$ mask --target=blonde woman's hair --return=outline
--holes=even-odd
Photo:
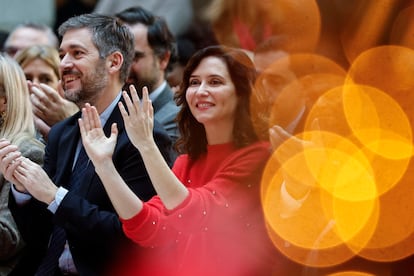
[[[37,59],[44,61],[47,65],[51,67],[57,78],[60,79],[60,73],[59,69],[60,59],[59,54],[56,48],[50,46],[44,45],[35,45],[24,49],[15,56],[15,60],[19,63],[22,68],[25,68],[28,64]]]
[[[13,143],[21,137],[27,136],[28,137],[36,137],[36,132],[28,88],[23,71],[17,62],[13,59],[4,55],[0,55],[0,97],[5,97],[7,102],[6,112],[3,116],[3,123],[0,128],[0,137],[3,137],[9,140]]]

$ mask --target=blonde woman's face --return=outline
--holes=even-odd
[[[26,65],[23,69],[26,79],[31,81],[34,83],[38,84],[42,83],[46,84],[50,86],[56,90],[58,89],[58,81],[59,81],[58,77],[54,72],[53,70],[47,63],[40,59],[35,59]]]

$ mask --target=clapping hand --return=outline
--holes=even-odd
[[[96,166],[102,162],[109,159],[112,160],[112,155],[114,151],[117,139],[118,130],[116,123],[112,124],[111,129],[111,134],[109,138],[105,136],[101,124],[100,118],[97,111],[95,107],[87,103],[83,109],[82,107],[82,117],[79,121],[80,132],[81,134],[83,145],[89,157],[94,164]]]
[[[38,200],[43,202],[49,205],[54,199],[58,188],[52,181],[47,174],[40,165],[34,162],[27,158],[22,157],[19,162],[19,166],[15,169],[14,174],[15,178],[20,182],[29,193]]]
[[[153,127],[154,123],[153,114],[153,109],[151,101],[148,94],[148,90],[145,86],[142,90],[143,94],[141,102],[138,96],[135,88],[132,84],[130,87],[131,94],[131,98],[124,90],[123,95],[128,111],[120,101],[119,106],[123,118],[128,135],[131,141],[134,145],[141,152],[146,149],[153,146],[155,143],[153,137]]]
[[[15,178],[14,174],[15,170],[21,162],[21,154],[17,146],[12,144],[6,139],[2,138],[0,141],[0,170],[4,178],[15,185],[16,189],[21,192],[27,192],[26,188]]]
[[[28,81],[28,85],[30,90],[30,96],[35,116],[39,118],[45,122],[48,126],[52,126],[58,122],[76,113],[79,109],[75,104],[65,99],[62,91],[58,91],[47,85],[42,83],[38,84]]]
[[[28,84],[30,92],[30,97],[32,104],[36,127],[42,135],[46,140],[51,127],[58,122],[76,113],[79,109],[74,103],[69,101],[64,98],[62,89],[60,83],[58,91],[47,85],[42,83],[38,84],[28,81]]]

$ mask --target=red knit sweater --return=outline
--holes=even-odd
[[[140,245],[147,248],[133,263],[129,270],[127,275],[266,275],[269,270],[270,259],[273,255],[273,247],[266,234],[260,203],[260,183],[262,171],[270,154],[270,148],[268,143],[256,143],[242,149],[236,149],[230,144],[208,146],[208,152],[195,162],[190,162],[187,155],[180,156],[174,165],[173,170],[177,177],[189,188],[189,194],[185,201],[173,210],[167,210],[157,195],[145,204],[142,211],[133,218],[126,220],[122,220],[124,231],[129,238]]]

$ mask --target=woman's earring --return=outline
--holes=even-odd
[[[0,126],[2,126],[5,120],[6,115],[6,111],[4,111],[0,113]]]

